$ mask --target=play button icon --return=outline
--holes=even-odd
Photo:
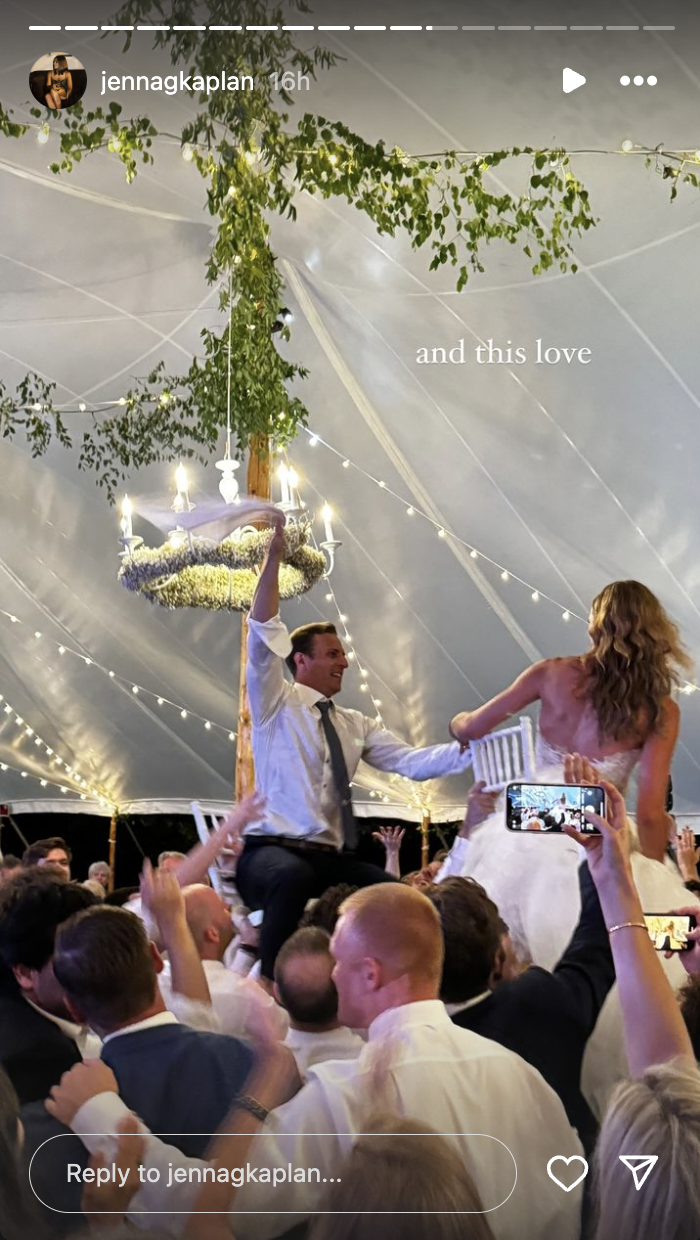
[[[571,93],[586,84],[586,77],[569,68],[563,69],[563,89],[564,93]]]

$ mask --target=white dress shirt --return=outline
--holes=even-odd
[[[342,1026],[321,1032],[299,1030],[290,1026],[284,1041],[285,1045],[292,1051],[302,1078],[306,1079],[310,1067],[333,1060],[344,1060],[357,1059],[365,1044],[361,1037],[346,1026]]]
[[[379,1112],[419,1119],[449,1137],[461,1153],[475,1181],[496,1240],[579,1240],[582,1187],[564,1193],[546,1174],[551,1157],[582,1157],[582,1148],[567,1119],[562,1104],[537,1071],[505,1047],[453,1024],[439,1000],[414,1003],[384,1012],[370,1026],[367,1043],[357,1060],[329,1062],[310,1069],[309,1081],[292,1100],[272,1113],[252,1145],[246,1161],[254,1168],[317,1168],[330,1183],[370,1116]],[[326,1191],[323,1183],[244,1184],[238,1191],[229,1218],[236,1240],[265,1240],[278,1236],[320,1207]],[[159,1169],[159,1183],[143,1185],[132,1200],[130,1218],[137,1222],[139,1211],[169,1212],[173,1227],[182,1232],[186,1219],[200,1186],[196,1183],[168,1184],[168,1166],[190,1168],[207,1166],[148,1134],[142,1164]],[[80,1108],[71,1125],[91,1152],[105,1147],[105,1134],[114,1133],[127,1108],[115,1094],[101,1094]]]
[[[217,1021],[211,1025],[193,1024],[182,1015],[182,996],[173,993],[170,967],[167,962],[158,978],[160,990],[167,1007],[175,1012],[183,1023],[188,1023],[198,1029],[206,1028],[245,1040],[255,1040],[259,1022],[271,1023],[278,1039],[283,1041],[288,1027],[288,1019],[283,1009],[255,982],[231,972],[221,961],[206,960],[202,962],[210,993],[212,1009]]]
[[[85,1025],[79,1025],[71,1021],[52,1014],[32,1002],[25,995],[25,1000],[35,1011],[55,1025],[69,1038],[74,1041],[80,1054],[83,1059],[99,1058],[102,1045],[101,1039]]]
[[[249,618],[247,684],[252,720],[252,745],[258,788],[268,798],[264,821],[248,827],[246,835],[260,834],[310,838],[342,848],[343,840],[341,814],[320,712],[315,707],[324,695],[284,678],[283,661],[292,649],[289,634],[279,616],[264,623]],[[329,716],[339,736],[350,781],[362,760],[379,770],[400,774],[417,781],[462,772],[470,765],[471,758],[456,742],[415,749],[358,711],[333,704]]]

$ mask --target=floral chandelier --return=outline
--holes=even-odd
[[[330,576],[340,543],[333,535],[331,511],[327,504],[323,509],[324,537],[320,550],[313,544],[312,519],[299,492],[299,479],[295,470],[282,461],[277,472],[281,494],[279,503],[252,498],[241,498],[235,474],[240,464],[231,454],[231,320],[230,314],[228,340],[227,424],[225,454],[215,465],[222,475],[219,483],[220,501],[205,501],[198,516],[193,516],[196,506],[190,499],[188,475],[181,461],[175,472],[176,495],[170,507],[147,501],[138,503],[138,512],[168,533],[166,543],[155,549],[144,546],[142,538],[133,534],[132,517],[137,510],[127,494],[121,504],[121,566],[117,577],[126,588],[168,608],[195,607],[215,610],[248,611],[273,534],[270,525],[278,521],[280,510],[285,516],[285,553],[279,574],[280,598],[289,599],[307,593],[320,579]]]

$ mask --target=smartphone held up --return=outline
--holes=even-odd
[[[606,800],[603,788],[596,785],[583,785],[512,782],[506,787],[506,825],[508,830],[548,834],[562,834],[567,827],[585,834],[598,835],[600,830],[586,817],[584,811],[589,808],[602,817],[606,811]]]

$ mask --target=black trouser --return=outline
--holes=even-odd
[[[329,887],[341,883],[362,887],[393,880],[384,870],[374,864],[358,860],[353,853],[308,849],[294,849],[258,839],[247,841],[236,867],[236,887],[249,909],[263,909],[264,913],[260,942],[261,968],[264,977],[272,979],[275,959],[282,945],[297,928],[308,900],[320,896]]]

